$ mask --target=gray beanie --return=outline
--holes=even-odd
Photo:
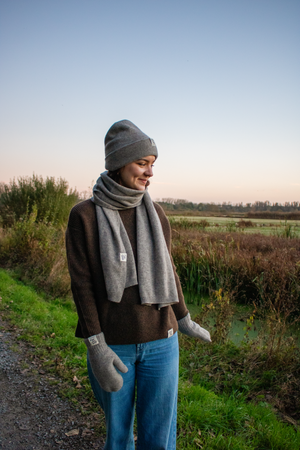
[[[150,138],[131,122],[128,120],[121,120],[121,121],[114,123],[108,131],[105,137],[105,167],[107,170],[114,171],[132,162],[147,156],[154,155],[157,159],[158,155],[156,144],[153,139]]]

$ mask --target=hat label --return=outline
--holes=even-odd
[[[126,262],[127,260],[127,253],[120,253],[120,261],[122,262]]]
[[[155,141],[154,140],[150,138],[151,144],[152,146],[156,147]]]

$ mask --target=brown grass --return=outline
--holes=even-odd
[[[289,239],[273,236],[266,236],[259,234],[252,234],[209,232],[197,230],[192,228],[188,229],[176,228],[176,223],[173,223],[173,257],[181,279],[185,288],[199,294],[206,294],[221,288],[234,292],[237,300],[247,303],[256,302],[260,305],[265,305],[272,301],[276,308],[294,310],[299,309],[300,295],[300,239]]]

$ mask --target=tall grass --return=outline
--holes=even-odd
[[[287,311],[299,312],[300,300],[300,239],[287,239],[276,236],[265,236],[258,234],[252,234],[211,232],[207,233],[193,228],[181,228],[175,221],[172,225],[173,233],[173,245],[172,252],[179,276],[185,288],[189,292],[191,299],[194,294],[205,296],[221,288],[230,293],[237,300],[242,303],[251,304],[255,302],[260,306],[266,306],[275,301],[275,306]]]
[[[10,227],[3,230],[0,236],[0,264],[2,267],[11,268],[18,271],[22,279],[29,280],[42,289],[54,297],[59,296],[67,296],[70,292],[70,280],[67,265],[64,240],[65,230],[65,226],[54,226],[54,225],[36,221],[37,213],[34,206],[32,213],[24,220],[20,220],[16,222]]]
[[[275,230],[274,235],[280,237],[289,238],[287,239],[292,239],[297,237],[296,226],[291,224],[286,221],[285,222],[283,228],[279,230]]]

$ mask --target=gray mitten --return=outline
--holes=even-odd
[[[83,340],[88,348],[89,359],[93,373],[103,390],[110,392],[114,392],[120,390],[123,385],[123,377],[117,372],[116,368],[123,373],[127,373],[128,369],[114,351],[106,344],[103,332]]]
[[[206,342],[211,342],[210,333],[195,322],[191,320],[190,314],[189,312],[186,316],[178,321],[178,327],[180,332],[189,336],[199,338]]]

